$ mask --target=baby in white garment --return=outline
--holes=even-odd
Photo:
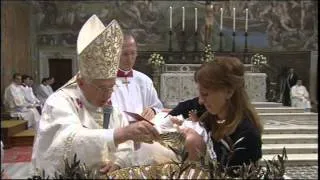
[[[205,129],[201,126],[200,125],[198,121],[192,121],[189,117],[188,119],[184,119],[182,115],[174,116],[168,115],[168,114],[164,112],[160,112],[154,117],[152,121],[155,125],[156,129],[158,130],[160,134],[163,133],[168,132],[172,132],[177,131],[177,128],[190,128],[194,130],[200,135],[202,136],[205,143],[207,143],[208,139],[208,136]]]

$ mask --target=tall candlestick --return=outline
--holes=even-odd
[[[184,31],[185,27],[185,10],[183,6],[182,8],[182,31]]]
[[[248,8],[246,8],[245,11],[246,15],[244,16],[246,16],[245,25],[245,32],[247,32],[248,28]]]
[[[233,32],[235,32],[235,8],[233,8]]]
[[[221,13],[220,18],[220,31],[222,31],[223,23],[223,8],[220,8]]]
[[[169,27],[171,31],[172,29],[172,6],[170,6],[169,11]]]
[[[195,8],[195,32],[197,32],[197,28],[198,24],[197,19],[197,8]]]

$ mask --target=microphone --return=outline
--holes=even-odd
[[[111,106],[107,106],[103,107],[103,127],[104,129],[108,129],[110,118],[111,112],[112,114],[113,107]]]

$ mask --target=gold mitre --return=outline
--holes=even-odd
[[[79,63],[80,76],[91,79],[104,79],[115,78],[119,66],[119,62],[120,58],[122,45],[123,41],[123,34],[121,29],[117,21],[113,20],[105,27],[96,15],[92,15],[86,22],[82,27],[79,33],[77,41],[77,51]]]

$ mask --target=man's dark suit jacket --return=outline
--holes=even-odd
[[[199,98],[197,97],[195,98],[181,102],[174,108],[168,113],[173,116],[177,116],[181,114],[182,114],[185,119],[189,117],[189,111],[193,110],[197,110],[197,116],[200,117],[206,110],[204,106],[199,104]]]

